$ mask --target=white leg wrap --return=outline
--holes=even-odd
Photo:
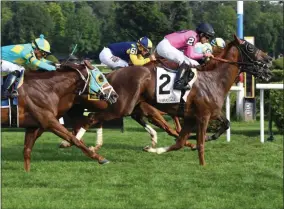
[[[157,148],[156,150],[157,154],[161,154],[167,152],[169,148],[170,147],[160,147],[162,148]]]
[[[98,128],[97,130],[97,134],[96,145],[103,145],[103,129],[102,128]]]
[[[156,145],[157,143],[157,132],[149,125],[147,123],[145,128],[147,132],[151,135],[153,143],[154,141]]]
[[[85,133],[87,131],[83,128],[80,128],[79,132],[77,133],[76,137],[78,140],[82,140],[81,139]]]
[[[64,120],[62,116],[59,120],[60,124],[64,124]]]

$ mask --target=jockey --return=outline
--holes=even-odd
[[[214,46],[215,47],[219,48],[224,49],[226,45],[225,41],[221,38],[214,38],[210,43],[212,46],[214,50]]]
[[[41,34],[39,38],[35,39],[32,43],[5,46],[1,47],[2,54],[1,61],[1,76],[8,74],[7,78],[4,83],[1,90],[2,99],[6,99],[8,96],[15,97],[19,95],[16,89],[9,95],[9,90],[24,69],[23,65],[30,63],[35,66],[45,70],[52,71],[56,70],[56,66],[50,65],[53,63],[43,58],[50,54],[50,45],[48,41],[44,39],[44,35]]]
[[[209,39],[214,37],[215,33],[213,28],[210,24],[206,23],[202,23],[197,26],[196,31],[190,30],[186,30],[175,32],[171,34],[165,36],[163,40],[157,45],[157,53],[161,56],[168,59],[173,61],[179,64],[178,70],[174,84],[174,89],[181,90],[185,90],[190,89],[186,82],[182,77],[187,70],[189,70],[190,77],[193,78],[193,73],[190,68],[200,64],[196,61],[205,57],[213,57],[212,53],[207,53],[199,54],[194,51],[194,47],[196,43],[200,42],[203,44],[209,42]]]
[[[130,64],[140,66],[141,66],[151,61],[155,60],[155,56],[151,54],[149,58],[145,58],[145,57],[150,51],[152,47],[152,43],[150,39],[146,37],[142,37],[136,42],[138,43],[132,42],[122,42],[110,44],[102,50],[100,54],[99,53],[99,58],[101,62],[102,63],[113,69],[130,66],[128,65]]]

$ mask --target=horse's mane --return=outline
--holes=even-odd
[[[204,71],[209,71],[214,69],[220,62],[220,61],[212,59],[209,60],[211,61],[209,61],[205,64],[201,66],[200,66],[199,70]],[[221,52],[214,57],[220,58],[223,58],[224,59],[227,54],[227,53],[231,48],[231,47],[235,45],[235,41],[234,40],[227,44],[227,46],[223,49],[225,50],[219,51]]]
[[[75,69],[75,68],[80,70],[84,68],[82,67],[86,67],[82,64],[78,65],[73,63],[67,63],[62,65],[61,66],[61,67],[55,71],[37,70],[36,71],[29,68],[26,68],[25,75],[32,79],[45,78],[49,78],[55,76],[55,73],[58,72],[64,73],[71,72],[76,72]]]

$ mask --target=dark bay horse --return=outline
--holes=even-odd
[[[63,139],[68,141],[80,148],[88,157],[103,162],[104,159],[99,156],[87,147],[62,125],[59,123],[58,119],[64,115],[72,106],[75,98],[78,93],[84,91],[88,85],[90,74],[86,64],[77,65],[68,63],[65,65],[61,65],[61,68],[52,72],[26,72],[23,85],[18,89],[19,93],[19,127],[26,128],[24,147],[24,167],[26,171],[30,171],[30,161],[32,149],[37,138],[47,129]],[[9,114],[8,109],[1,108],[1,126],[9,125]]]
[[[205,165],[204,154],[204,146],[206,130],[209,120],[214,120],[218,119],[223,120],[224,117],[221,112],[225,97],[230,89],[239,73],[244,72],[250,73],[261,79],[269,79],[271,75],[269,68],[273,59],[251,44],[234,36],[234,40],[228,44],[224,51],[217,57],[221,60],[211,60],[206,66],[202,67],[198,73],[198,79],[194,84],[186,101],[183,114],[179,114],[179,104],[157,104],[155,96],[156,73],[154,69],[157,64],[153,63],[141,67],[137,66],[127,67],[111,73],[107,80],[114,86],[119,86],[116,90],[120,97],[116,103],[108,108],[104,111],[89,114],[87,127],[88,126],[132,114],[138,103],[145,102],[172,116],[181,116],[185,120],[179,137],[174,145],[164,148],[154,148],[148,151],[160,153],[180,149],[186,144],[186,140],[191,132],[193,127],[197,126],[197,145],[200,165]]]

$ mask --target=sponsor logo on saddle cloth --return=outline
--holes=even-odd
[[[103,92],[102,90],[104,86],[109,85],[108,81],[107,80],[103,74],[102,74],[98,68],[94,66],[96,68],[93,70],[89,71],[90,73],[89,91],[88,98],[90,100],[99,100],[99,96],[98,94],[100,91]]]
[[[171,70],[162,68],[161,67],[157,67],[157,75],[156,88],[156,92],[157,102],[160,103],[180,103],[182,94],[180,90],[177,90],[173,89],[174,82],[176,75],[176,71]],[[189,81],[188,85],[192,86],[197,77],[197,72],[195,68],[191,68],[195,75],[194,78],[190,81]],[[183,96],[183,100],[186,101],[187,96],[191,90],[187,90]]]

